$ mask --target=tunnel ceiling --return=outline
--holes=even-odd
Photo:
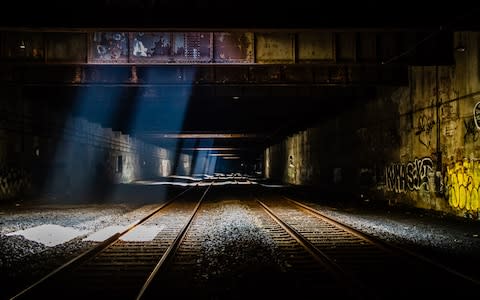
[[[357,28],[361,27],[390,28],[413,28],[424,27],[436,29],[449,26],[457,28],[479,28],[476,19],[479,9],[473,6],[471,1],[457,1],[444,5],[434,1],[421,2],[412,0],[394,1],[369,0],[363,1],[321,1],[301,0],[282,2],[269,0],[259,1],[241,1],[237,2],[214,0],[87,0],[73,2],[69,1],[47,0],[41,1],[25,0],[23,1],[9,1],[2,4],[0,24],[16,26],[102,27],[145,27],[180,28],[304,28]]]
[[[452,31],[461,27],[476,28],[469,13],[465,14],[461,3],[453,7],[412,7],[413,2],[400,2],[393,8],[382,1],[358,1],[352,4],[338,3],[321,3],[322,9],[313,9],[311,1],[296,1],[288,5],[265,3],[226,3],[214,0],[196,1],[143,0],[129,1],[98,0],[78,2],[74,8],[66,1],[18,2],[6,3],[0,23],[2,46],[0,81],[3,87],[16,93],[20,90],[22,99],[35,100],[35,110],[60,111],[86,117],[90,120],[159,145],[181,144],[186,150],[200,147],[209,139],[211,146],[236,148],[256,152],[288,135],[319,123],[375,97],[378,87],[404,86],[408,84],[408,65],[452,64]],[[127,32],[130,43],[142,32],[204,32],[212,35],[213,60],[175,61],[99,61],[91,60],[91,38],[100,31]],[[252,33],[252,55],[244,61],[221,61],[215,52],[219,45],[214,32]],[[29,39],[33,45],[37,38],[42,44],[41,60],[36,60],[27,55],[17,55],[11,44]],[[85,54],[75,52],[65,61],[53,56],[74,47],[86,48]],[[327,48],[315,39],[316,33],[329,43]],[[271,43],[272,39],[280,40],[280,44]]]

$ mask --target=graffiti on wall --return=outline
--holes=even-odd
[[[467,210],[468,211],[476,211],[479,209],[480,195],[480,161],[466,159],[463,161],[458,161],[455,163],[447,166],[445,176],[444,178],[445,194],[448,200],[449,205],[454,208]]]
[[[479,139],[480,135],[475,123],[474,118],[470,118],[472,119],[464,120],[465,130],[464,139],[464,143],[471,142],[475,142]]]
[[[415,134],[418,138],[419,142],[423,145],[428,149],[430,148],[431,144],[431,135],[435,122],[433,119],[427,116],[422,114],[417,120],[417,125],[416,129]]]
[[[385,170],[386,187],[387,191],[392,191],[396,193],[404,193],[408,191],[418,191],[422,189],[426,191],[430,190],[428,182],[429,174],[433,172],[433,163],[432,159],[428,157],[423,157],[425,158],[416,159],[410,162],[404,164],[400,163],[394,163],[386,167]]]
[[[473,117],[474,123],[476,127],[476,128],[480,129],[480,102],[477,102],[474,107],[473,110]]]

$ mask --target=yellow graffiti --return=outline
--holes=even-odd
[[[459,209],[470,211],[476,211],[479,209],[480,201],[480,161],[463,160],[449,166],[447,166],[445,177],[446,193],[450,206]]]

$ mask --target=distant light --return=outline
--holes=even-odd
[[[224,159],[233,159],[231,160],[236,159],[240,159],[240,157],[238,156],[227,156],[225,157],[221,157]]]
[[[142,135],[151,138],[162,138],[169,139],[167,138],[178,139],[190,139],[194,138],[199,139],[226,138],[256,138],[261,136],[257,134],[243,133],[167,133],[163,134],[159,133],[152,133],[150,134],[144,134]]]
[[[241,97],[237,96],[234,96],[232,98],[235,100],[237,100]]]
[[[195,147],[193,148],[182,148],[182,150],[189,150],[206,151],[214,151],[212,150],[219,151],[225,151],[238,150],[243,148],[224,147]]]
[[[465,47],[460,45],[461,46],[458,46],[454,49],[458,52],[464,52],[466,50]]]
[[[230,153],[212,153],[208,155],[211,156],[222,157],[235,156],[234,154]]]
[[[24,42],[23,39],[20,43],[19,48],[21,49],[25,49],[26,47]]]

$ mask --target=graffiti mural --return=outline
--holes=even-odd
[[[473,117],[474,123],[477,129],[480,129],[480,102],[477,102],[474,107],[473,112],[473,113],[474,119]]]
[[[408,191],[418,191],[422,189],[429,192],[428,175],[433,172],[433,163],[432,159],[428,157],[424,157],[407,163],[406,164],[396,163],[390,165],[385,168],[386,187],[387,191],[392,191],[396,193],[404,193]]]
[[[449,205],[457,209],[463,209],[469,211],[477,211],[480,206],[480,161],[466,159],[463,161],[458,161],[448,166],[447,167],[444,180],[445,190],[446,188],[445,194],[448,200]]]
[[[472,142],[476,142],[478,140],[480,132],[478,130],[475,123],[474,118],[472,118],[468,120],[464,120],[465,131],[464,138],[464,143]]]
[[[425,115],[422,114],[417,120],[417,127],[415,133],[418,137],[419,142],[427,148],[430,148],[431,144],[431,136],[432,130],[435,124],[435,121]]]

